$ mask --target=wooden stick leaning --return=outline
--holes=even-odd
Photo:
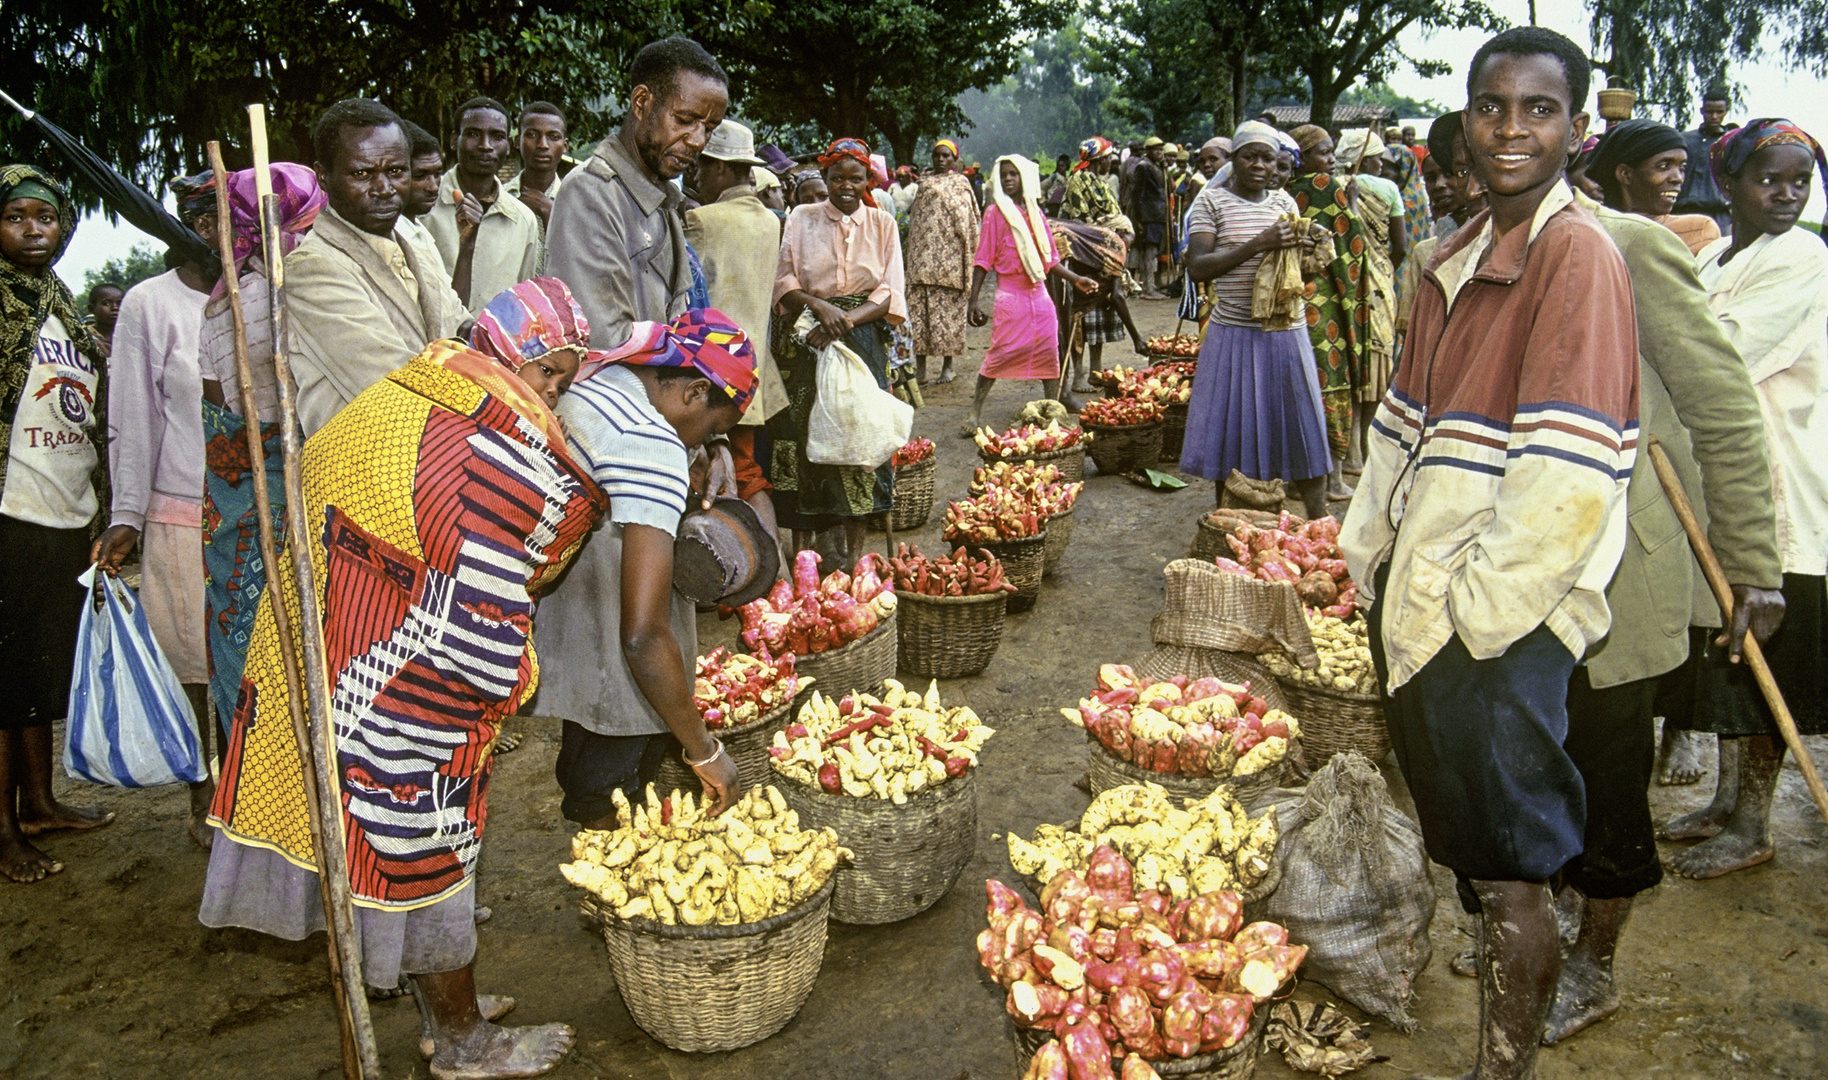
[[[1648,452],[1654,468],[1700,562],[1705,576],[1721,608],[1727,626],[1731,626],[1734,603],[1730,585],[1702,529],[1678,477],[1661,445],[1654,438],[1648,441]],[[1757,641],[1748,632],[1743,647],[1744,658],[1772,712],[1785,743],[1794,757],[1824,821],[1828,821],[1828,795],[1810,752],[1802,742],[1794,720],[1781,694]]]
[[[208,156],[215,176],[219,251],[224,269],[223,282],[233,320],[235,352],[251,467],[250,471],[258,517],[259,550],[267,573],[268,600],[277,613],[285,610],[284,596],[273,570],[280,566],[258,418],[246,324],[233,251],[234,232],[227,188],[228,173],[223,164],[218,141],[207,143]],[[321,900],[331,932],[326,943],[334,998],[340,1024],[346,1075],[359,1076],[359,1062],[353,1037],[356,1026],[348,1016],[347,990],[341,978],[342,964],[332,914],[337,900],[322,873],[318,877]],[[289,618],[277,617],[275,622],[288,693],[287,702],[296,741],[301,747],[309,745],[309,733],[302,702],[301,680]],[[322,866],[325,855],[324,833],[319,815],[319,791],[314,770],[303,771],[302,786],[310,817],[308,821],[315,860]]]
[[[338,1019],[345,1025],[344,1075],[351,1080],[378,1080],[381,1075],[376,1044],[363,983],[360,944],[354,928],[354,906],[348,878],[346,839],[343,827],[334,722],[331,714],[326,654],[300,466],[302,441],[297,413],[297,390],[289,362],[281,226],[271,185],[263,104],[248,105],[269,295],[269,310],[279,404],[289,554],[295,577],[304,668],[304,710],[309,722],[308,739],[299,744],[304,763],[315,775],[316,787],[323,797],[317,800],[316,816],[324,837],[318,864],[320,883],[334,901],[327,905],[327,922],[338,953],[343,1000]],[[280,564],[271,564],[268,579],[281,572]],[[244,394],[252,383],[244,376]],[[258,427],[257,414],[249,418]]]

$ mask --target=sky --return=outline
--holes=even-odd
[[[1820,80],[1801,72],[1791,73],[1771,59],[1733,69],[1729,74],[1742,88],[1742,101],[1728,116],[1739,121],[1752,116],[1786,116],[1820,138],[1828,138],[1828,96]],[[1412,72],[1398,72],[1389,79],[1389,85],[1401,94],[1454,107],[1465,105],[1464,66],[1487,35],[1479,30],[1441,32],[1429,35],[1412,29],[1399,39],[1406,53],[1413,56],[1444,59],[1454,64],[1453,74],[1430,79],[1419,78]],[[134,244],[153,241],[131,226],[109,222],[104,216],[94,215],[84,221],[57,269],[67,283],[79,291],[85,273],[128,251]],[[1537,0],[1539,24],[1560,31],[1583,45],[1590,45],[1589,14],[1580,0]],[[1493,8],[1515,26],[1528,23],[1528,0],[1488,0]],[[1825,201],[1819,183],[1813,192],[1805,218],[1820,222]],[[1597,106],[1590,102],[1589,109],[1597,114]],[[1670,117],[1652,116],[1670,122]]]

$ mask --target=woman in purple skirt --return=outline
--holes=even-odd
[[[1275,188],[1278,147],[1275,129],[1253,120],[1240,127],[1234,137],[1230,180],[1208,184],[1189,211],[1186,267],[1194,282],[1210,282],[1215,305],[1199,358],[1181,463],[1183,470],[1214,480],[1218,491],[1233,468],[1255,480],[1280,479],[1294,483],[1309,518],[1323,517],[1326,511],[1326,479],[1332,469],[1315,359],[1304,320],[1285,328],[1267,329],[1252,316],[1252,289],[1259,264],[1270,251],[1315,242],[1299,236],[1285,215],[1299,215],[1292,197]]]

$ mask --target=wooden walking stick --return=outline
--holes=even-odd
[[[1656,439],[1652,438],[1647,445],[1652,464],[1700,562],[1705,576],[1721,608],[1727,626],[1731,627],[1734,603],[1730,585],[1700,525],[1685,491],[1666,454]],[[1793,755],[1824,821],[1828,821],[1828,795],[1809,750],[1802,742],[1792,716],[1783,699],[1757,641],[1748,632],[1743,645],[1744,658],[1772,712],[1785,743]]]
[[[296,385],[289,363],[281,225],[271,185],[263,104],[248,105],[269,295],[269,309],[279,403],[288,542],[298,601],[298,621],[304,662],[303,703],[309,730],[300,747],[304,765],[314,773],[317,790],[316,816],[323,838],[318,865],[320,886],[329,898],[326,904],[327,925],[339,961],[335,976],[343,987],[339,1019],[344,1027],[344,1074],[351,1080],[377,1080],[382,1075],[363,983],[360,945],[354,927],[354,907],[349,883],[335,728],[331,713],[326,653],[300,466],[302,439],[297,414]],[[281,572],[280,564],[269,565],[269,579]],[[244,376],[244,395],[251,392],[251,381]],[[258,414],[249,417],[257,430]]]
[[[259,551],[266,571],[268,601],[275,613],[275,625],[288,693],[287,698],[295,739],[302,749],[311,744],[303,703],[302,685],[287,606],[275,571],[280,567],[270,501],[246,325],[233,250],[234,233],[227,189],[228,174],[223,164],[218,141],[207,143],[209,160],[215,174],[219,253],[223,264],[223,282],[233,320],[236,363],[247,440],[258,525]],[[342,978],[343,964],[334,915],[337,900],[326,874],[317,874],[328,934],[327,951],[341,1038],[345,1077],[362,1077],[355,1035],[358,1026],[350,1012],[347,987]],[[326,847],[319,807],[320,794],[315,769],[305,769],[301,777],[315,862],[324,866]],[[366,1012],[366,999],[361,997],[361,1008]]]

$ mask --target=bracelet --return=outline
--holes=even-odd
[[[714,762],[725,753],[725,748],[720,739],[713,738],[716,748],[713,754],[701,761],[692,761],[682,749],[682,761],[690,768],[695,769],[706,766]]]

